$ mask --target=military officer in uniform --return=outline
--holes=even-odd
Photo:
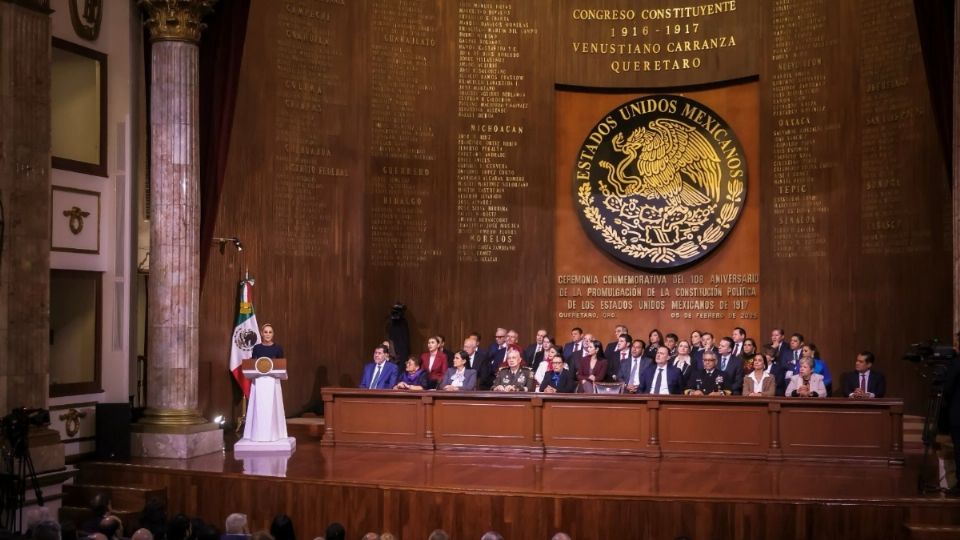
[[[716,368],[717,360],[716,353],[708,350],[704,351],[702,359],[703,365],[703,369],[696,369],[689,375],[687,387],[685,391],[685,395],[699,395],[722,396],[731,394],[730,385],[725,379],[726,373]]]
[[[519,350],[515,349],[510,349],[506,355],[507,366],[499,370],[495,377],[492,390],[502,392],[530,392],[534,390],[535,380],[533,376],[533,372],[528,368],[522,365],[521,354]]]

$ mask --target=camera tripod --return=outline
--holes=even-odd
[[[918,489],[919,495],[944,491],[939,485],[939,472],[938,477],[933,483],[927,482],[926,471],[929,464],[930,455],[936,446],[936,439],[938,430],[940,411],[943,400],[943,389],[939,386],[933,386],[929,398],[923,424],[922,441],[924,448],[923,457],[918,475]]]
[[[27,482],[29,481],[34,493],[38,505],[43,506],[44,502],[41,490],[32,459],[27,444],[26,433],[17,440],[11,442],[12,448],[4,457],[4,473],[0,475],[0,529],[5,529],[12,532],[18,532],[23,524],[23,507],[26,501]]]

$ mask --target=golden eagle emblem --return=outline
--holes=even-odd
[[[654,96],[639,99],[621,106],[598,123],[581,148],[575,170],[575,200],[588,234],[606,250],[623,261],[642,268],[663,269],[689,264],[706,254],[721,241],[732,228],[744,204],[746,174],[745,159],[733,132],[717,115],[701,104],[679,96]]]

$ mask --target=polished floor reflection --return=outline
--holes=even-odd
[[[181,461],[153,459],[132,459],[130,465],[190,470],[194,472],[281,477],[303,482],[386,488],[468,491],[478,493],[672,499],[779,501],[787,502],[818,501],[850,502],[908,500],[940,500],[942,495],[918,495],[919,456],[910,456],[905,467],[784,461],[777,462],[724,459],[656,459],[614,456],[590,456],[578,455],[538,457],[497,453],[467,454],[452,452],[428,452],[391,449],[321,448],[318,437],[306,430],[292,430],[298,441],[297,450],[289,458],[279,455],[236,458],[232,451]],[[960,500],[944,501],[960,508]]]

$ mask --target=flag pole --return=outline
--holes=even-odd
[[[247,402],[247,397],[242,395],[241,409],[242,407],[241,413],[237,420],[237,424],[236,428],[235,433],[239,434],[242,433],[246,418]]]

